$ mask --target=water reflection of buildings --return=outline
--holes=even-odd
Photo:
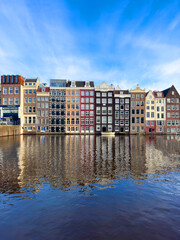
[[[177,141],[176,136],[147,136],[146,139],[146,172],[154,174],[154,173],[158,173],[166,171],[170,171],[178,167],[178,161],[180,157],[180,143]]]
[[[18,179],[19,173],[18,161],[19,157],[19,150],[20,144],[19,137],[1,137],[0,140],[0,192],[4,193],[7,192],[11,194],[12,193],[19,192],[20,188]]]
[[[53,135],[51,136],[26,136],[3,138],[0,139],[0,192],[17,192],[24,188],[28,192],[38,192],[43,185],[47,183],[53,188],[63,189],[75,186],[90,186],[96,183],[101,185],[105,185],[112,182],[113,179],[118,179],[127,178],[136,182],[146,178],[148,173],[156,173],[160,174],[167,170],[172,170],[178,167],[178,161],[180,158],[180,143],[174,139],[168,138],[171,136],[118,136],[112,137],[108,136],[80,135],[61,136]]]

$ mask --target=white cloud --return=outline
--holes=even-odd
[[[147,88],[155,90],[155,89],[159,89],[162,90],[171,86],[171,85],[175,85],[179,93],[180,87],[180,58],[173,61],[157,65],[150,67],[149,71],[146,72],[143,77],[148,80],[146,84]]]

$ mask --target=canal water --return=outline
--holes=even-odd
[[[97,240],[115,239],[130,240],[180,240],[180,143],[176,136],[108,136],[104,137],[98,136],[18,136],[0,138],[0,240],[50,240],[84,240],[88,239]]]

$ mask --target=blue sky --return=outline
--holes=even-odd
[[[54,78],[63,78],[73,80],[94,80],[96,85],[104,81],[108,83],[119,84],[120,88],[134,88],[138,82],[145,90],[154,89],[158,89],[162,90],[174,84],[179,92],[180,88],[180,0],[88,0],[0,0],[0,74],[20,74],[26,77],[39,77],[41,82],[45,82],[49,83],[49,79]]]

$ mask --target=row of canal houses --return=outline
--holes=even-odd
[[[3,75],[1,78],[1,94],[0,119],[10,118],[12,124],[20,124],[23,133],[61,133],[104,134],[108,133],[117,134],[155,133],[167,133],[171,134],[180,133],[180,95],[174,86],[162,91],[146,91],[138,86],[135,89],[125,90],[120,89],[119,86],[115,87],[104,82],[100,86],[95,86],[93,81],[72,81],[61,79],[54,79],[50,80],[50,88],[45,84],[39,82],[39,78],[31,79],[25,78],[19,75]]]

